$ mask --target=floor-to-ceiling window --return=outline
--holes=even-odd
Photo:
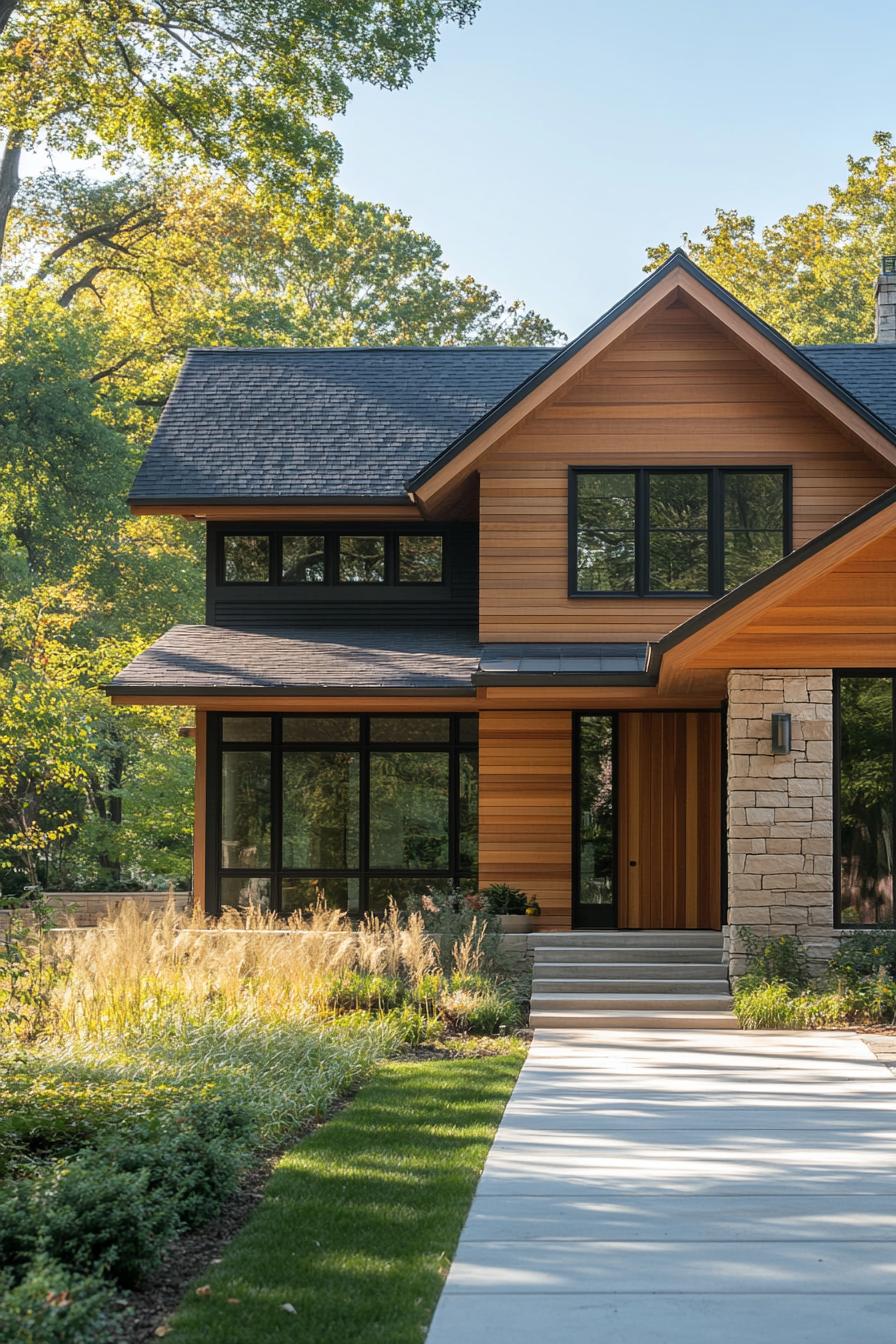
[[[616,810],[615,715],[606,713],[577,715],[575,745],[577,813],[576,820],[575,922],[584,926],[608,927],[614,924],[616,893],[615,814]]]
[[[252,903],[287,914],[323,899],[353,915],[384,910],[391,896],[399,902],[432,882],[475,880],[477,865],[477,717],[472,715],[210,715],[211,778],[218,783],[211,796],[210,905],[245,907]]]
[[[892,673],[841,673],[836,679],[838,736],[837,747],[837,847],[838,923],[849,926],[893,926],[894,920],[894,803],[896,799],[896,674]]]

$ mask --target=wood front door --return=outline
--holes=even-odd
[[[621,712],[618,717],[617,795],[618,799],[617,845],[618,927],[622,929],[717,929],[721,927],[721,790],[722,750],[720,713],[707,711]]]

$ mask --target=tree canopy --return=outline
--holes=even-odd
[[[0,240],[16,189],[21,149],[38,143],[82,157],[100,155],[113,168],[140,150],[158,164],[184,160],[222,169],[273,198],[290,202],[317,197],[332,182],[340,160],[339,144],[326,122],[346,109],[353,81],[396,90],[434,58],[440,28],[447,23],[463,24],[474,16],[480,0],[216,0],[2,0],[0,7],[0,124],[6,128],[6,151],[0,170]]]
[[[757,231],[755,217],[730,209],[718,209],[714,221],[703,230],[699,241],[683,235],[682,243],[694,261],[795,344],[871,341],[874,333],[873,284],[883,254],[896,251],[896,147],[891,133],[879,132],[873,136],[874,154],[848,159],[845,184],[831,186],[826,201],[816,202]],[[672,248],[664,243],[648,248],[648,270],[653,270],[667,258]]]

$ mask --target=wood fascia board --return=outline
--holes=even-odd
[[[810,582],[822,577],[847,559],[857,554],[896,527],[896,502],[796,565],[771,583],[698,629],[681,642],[663,653],[659,671],[659,688],[667,693],[681,681],[680,672],[689,671],[695,657],[704,657],[715,645],[734,636],[758,616],[797,593]]]
[[[754,327],[687,272],[682,272],[678,278],[679,288],[693,304],[712,318],[786,381],[832,418],[853,438],[872,450],[890,466],[896,467],[896,445],[879,432],[833,392]]]
[[[405,504],[366,505],[259,504],[151,504],[131,503],[129,507],[132,514],[139,516],[179,516],[190,520],[243,522],[296,521],[345,522],[352,521],[419,521],[423,515],[410,498]]]
[[[605,351],[654,310],[665,305],[676,293],[685,274],[676,268],[628,308],[517,403],[428,479],[415,488],[413,496],[424,509],[432,510],[437,500],[459,476],[465,475],[484,453],[570,382],[595,358]]]
[[[207,695],[199,691],[187,691],[164,694],[148,690],[144,692],[108,692],[110,703],[123,706],[144,705],[187,706],[201,711],[254,713],[261,712],[312,713],[316,712],[363,713],[426,712],[459,713],[470,712],[477,704],[475,692],[442,695],[366,695],[362,692],[337,696],[281,694],[243,695],[237,690],[230,694]]]

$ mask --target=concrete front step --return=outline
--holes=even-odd
[[[702,994],[649,992],[627,993],[552,993],[533,992],[531,1000],[531,1012],[560,1011],[568,1009],[582,1009],[593,1010],[616,1009],[694,1011],[730,1011],[732,1002],[731,996],[726,993],[708,993]]]
[[[662,1030],[686,1030],[695,1029],[718,1030],[737,1030],[740,1026],[732,1012],[716,1011],[646,1010],[630,1009],[620,1010],[553,1009],[532,1011],[529,1024],[533,1029],[620,1028],[640,1028]]]
[[[535,963],[534,976],[536,982],[542,978],[560,978],[582,980],[597,978],[638,982],[659,979],[682,981],[710,981],[727,983],[727,969],[722,963],[662,962],[626,963],[620,964],[614,961],[579,962],[574,960],[545,962],[540,956]]]
[[[584,978],[552,978],[536,975],[532,985],[533,998],[558,994],[589,995],[606,993],[617,995],[624,993],[631,995],[656,994],[683,995],[728,995],[728,985],[725,979],[703,980],[648,979],[632,980],[588,977]]]
[[[592,948],[617,948],[647,946],[667,947],[696,946],[722,948],[722,932],[711,930],[662,930],[620,931],[609,930],[542,933],[529,934],[529,947],[534,948],[567,948],[571,947]]]
[[[573,961],[579,964],[607,964],[682,963],[722,964],[721,948],[697,945],[676,947],[648,944],[633,947],[622,945],[612,949],[606,947],[536,946],[535,951],[535,965]]]

